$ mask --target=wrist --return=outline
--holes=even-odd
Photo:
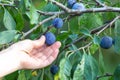
[[[12,50],[6,49],[6,51],[5,49],[1,55],[0,53],[0,62],[1,66],[0,71],[0,77],[2,77],[17,70],[21,69],[20,60],[20,59],[16,53],[16,52]]]

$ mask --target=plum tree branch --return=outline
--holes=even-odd
[[[91,34],[98,34],[98,35],[103,31],[108,28],[112,26],[109,26],[114,23],[120,16],[117,16],[117,17],[110,21],[111,22],[106,23],[103,25],[90,31]],[[86,39],[88,37],[84,35],[83,36],[77,39],[71,43],[65,46],[62,50],[63,51],[69,47],[73,44],[74,44],[81,41]]]
[[[86,45],[81,47],[76,50],[71,50],[66,52],[66,54],[71,53],[75,53],[75,52],[89,47],[92,43],[91,41],[90,43],[86,44]]]
[[[54,15],[50,17],[46,19],[45,19],[42,21],[41,21],[37,24],[31,29],[25,33],[23,35],[21,38],[22,40],[24,38],[31,33],[38,28],[43,24],[49,21],[50,20],[54,19],[57,15]]]
[[[65,6],[62,4],[54,0],[47,0],[49,1],[56,5],[62,9],[66,12],[69,13],[70,9]]]
[[[46,12],[38,10],[37,11],[38,13],[42,15],[49,16],[55,15],[66,14],[64,13],[66,12],[62,11],[57,12],[59,11],[53,12]]]
[[[100,8],[91,8],[79,11],[80,10],[71,10],[71,8],[68,12],[68,14],[73,14],[77,16],[79,16],[79,14],[87,13],[91,13],[104,12],[120,12],[120,8],[114,7],[104,7]],[[45,12],[37,10],[37,12],[43,15],[53,15],[58,14],[56,15],[66,14],[66,12],[62,11],[57,12],[59,11],[53,12]]]
[[[105,77],[110,77],[114,75],[107,73],[101,76],[97,76],[96,80],[100,80],[98,79]]]
[[[102,3],[98,0],[94,0],[97,4],[103,7],[106,7],[106,5]]]
[[[11,4],[0,3],[0,6],[4,6],[13,7],[17,7],[15,5]]]
[[[98,35],[102,32],[107,28],[113,24],[116,20],[120,18],[120,16],[118,16],[115,18],[108,24],[98,32],[96,34]]]

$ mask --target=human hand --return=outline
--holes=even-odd
[[[45,45],[45,36],[42,36],[40,39],[32,41],[33,40],[24,40],[14,44],[8,49],[11,50],[12,50],[17,57],[18,59],[19,57],[20,63],[20,68],[18,69],[36,69],[45,67],[51,64],[56,58],[58,54],[60,46],[61,46],[61,43],[59,42],[55,42],[53,45],[49,46]]]

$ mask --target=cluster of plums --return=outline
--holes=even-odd
[[[48,33],[45,33],[46,40],[45,43],[50,46],[51,45],[56,41],[56,39],[55,35],[51,32],[46,32]],[[62,27],[63,25],[63,20],[60,18],[55,18],[52,22],[52,26],[58,29]]]
[[[49,46],[55,43],[56,39],[55,35],[51,32],[46,32],[45,35],[46,39],[45,43]],[[62,27],[63,25],[63,20],[60,18],[55,18],[54,20],[53,18],[52,25],[52,26],[58,29]],[[59,68],[57,65],[52,65],[50,68],[50,72],[54,75],[58,72]]]
[[[114,45],[114,40],[112,38],[108,36],[104,36],[103,38],[102,36],[100,43],[100,47],[104,49],[110,49],[108,48],[112,47],[113,43]],[[68,0],[68,6],[75,10],[84,10],[85,8],[85,6],[81,3],[77,3],[76,0]],[[45,33],[46,40],[45,43],[49,46],[53,44],[56,40],[56,39],[55,35],[51,32],[46,32],[48,33]],[[54,20],[53,18],[52,25],[52,26],[58,29],[62,27],[63,25],[63,20],[60,18],[55,18]],[[50,72],[54,75],[58,72],[59,68],[57,65],[52,65],[50,69]]]
[[[72,8],[74,10],[85,10],[85,7],[83,3],[80,3],[75,0],[68,0],[68,7]]]

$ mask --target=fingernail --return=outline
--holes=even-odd
[[[61,46],[61,42],[57,42],[57,44],[56,45],[60,47]]]

